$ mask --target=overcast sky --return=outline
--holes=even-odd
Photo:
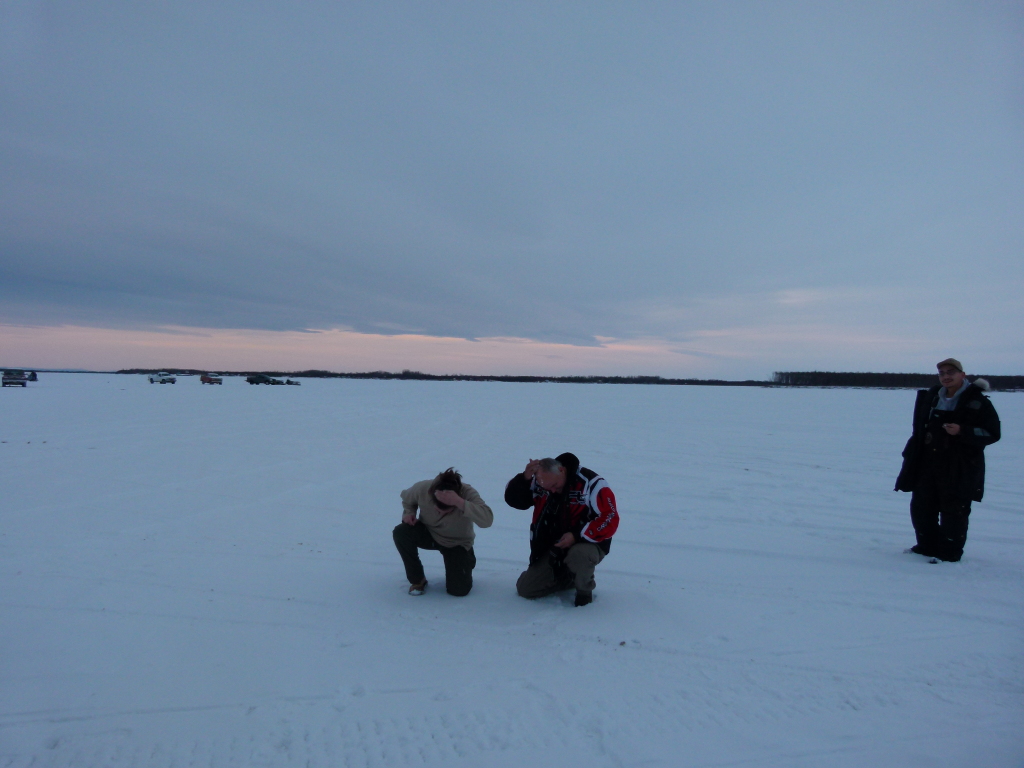
[[[464,352],[440,367],[475,372],[487,367],[472,352],[507,340],[544,354],[529,363],[509,352],[502,372],[556,372],[590,366],[595,371],[759,377],[778,369],[925,370],[954,352],[976,371],[1024,374],[1024,4],[986,2],[774,3],[458,3],[114,3],[1,1],[0,6],[0,321],[9,331],[0,363],[88,365],[81,338],[137,339],[124,365],[161,359],[139,353],[157,333],[222,339],[226,351],[241,332],[272,345],[312,329],[308,367],[372,369],[373,358],[348,359],[338,339],[420,342],[380,366],[429,368],[439,339]],[[649,360],[614,354],[638,346],[661,351]]]

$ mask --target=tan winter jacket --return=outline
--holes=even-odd
[[[415,515],[419,510],[419,517],[425,525],[436,543],[445,547],[461,546],[469,550],[475,541],[474,523],[482,528],[490,527],[493,522],[493,512],[472,486],[463,483],[460,495],[465,501],[465,510],[454,509],[446,514],[439,512],[428,490],[435,479],[429,479],[417,483],[401,492],[403,515],[408,514]]]

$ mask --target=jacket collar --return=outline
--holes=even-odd
[[[567,452],[556,457],[556,460],[564,466],[566,470],[566,476],[567,482],[578,474],[580,463],[579,459],[573,454]]]

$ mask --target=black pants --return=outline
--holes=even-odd
[[[418,584],[424,580],[424,571],[417,549],[438,550],[444,559],[446,579],[446,591],[453,596],[466,596],[472,588],[472,572],[476,564],[476,559],[472,547],[468,550],[461,546],[443,547],[435,542],[427,528],[420,520],[414,526],[402,522],[394,528],[393,537],[397,549],[402,558],[410,584]]]
[[[959,561],[962,557],[967,536],[971,502],[964,502],[943,488],[942,478],[938,476],[934,468],[925,466],[912,496],[910,506],[912,521],[917,539],[918,551],[922,554],[948,561]]]

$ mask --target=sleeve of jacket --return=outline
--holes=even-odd
[[[406,489],[401,492],[402,505],[403,509],[403,517],[408,514],[415,516],[419,508],[419,504],[417,500],[419,495],[419,487],[423,482],[414,484],[412,487]]]
[[[478,526],[482,528],[486,528],[491,526],[493,522],[493,513],[489,506],[485,503],[477,491],[470,486],[463,484],[463,497],[465,501],[465,506],[461,514],[470,520]]]
[[[981,396],[970,404],[978,403],[977,415],[971,419],[971,423],[963,425],[960,437],[963,444],[981,448],[1001,440],[1001,424],[997,413],[989,398],[985,396]]]
[[[895,483],[894,491],[912,492],[915,488],[917,471],[917,463],[920,446],[919,436],[915,433],[908,440],[902,454],[903,461],[900,472]]]
[[[534,496],[532,491],[531,484],[521,472],[510,480],[506,487],[504,497],[506,504],[514,508],[524,510],[534,507]]]
[[[597,543],[611,539],[616,532],[619,520],[614,494],[602,479],[591,489],[590,504],[597,516],[584,527],[581,535],[584,540]]]
[[[902,453],[903,462],[894,487],[895,491],[911,492],[915,489],[918,470],[918,459],[920,451],[924,427],[934,394],[934,390],[919,390],[916,396],[913,416],[912,433]]]

